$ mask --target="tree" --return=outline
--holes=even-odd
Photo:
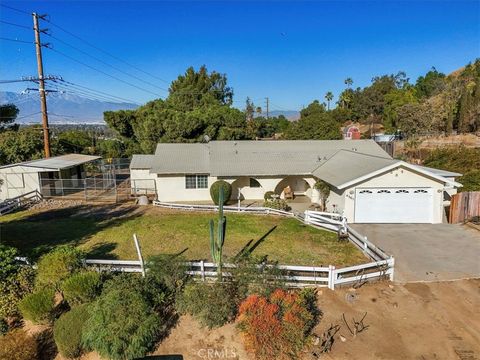
[[[0,132],[2,132],[8,130],[17,130],[19,125],[13,124],[19,112],[19,109],[13,104],[6,104],[4,105],[0,105]]]
[[[43,158],[43,140],[42,129],[35,127],[26,127],[15,131],[10,130],[0,133],[0,164],[9,164],[35,159]]]
[[[288,139],[309,139],[324,140],[341,139],[340,125],[335,120],[330,112],[326,112],[324,104],[320,104],[318,100],[315,100],[306,108],[301,111],[301,115],[299,120],[291,124],[284,135]]]
[[[214,71],[209,73],[204,65],[196,72],[192,67],[171,83],[169,95],[165,100],[159,99],[151,101],[132,112],[108,112],[104,114],[106,123],[125,138],[137,144],[142,152],[152,153],[158,142],[203,142],[206,134],[211,139],[236,140],[254,137],[255,129],[247,128],[247,117],[245,113],[237,109],[231,107],[233,92],[231,88],[227,86],[227,77]],[[249,116],[253,119],[254,104],[248,99]]]
[[[227,86],[227,78],[225,74],[221,74],[215,71],[209,72],[204,64],[197,72],[192,66],[187,69],[184,75],[180,75],[170,86],[169,90],[168,103],[176,109],[183,111],[189,111],[202,106],[214,104],[219,105],[224,105],[231,106],[233,98],[233,89]]]
[[[349,88],[353,85],[353,81],[352,78],[349,77],[345,79],[344,82],[347,87],[348,88]]]
[[[135,116],[136,112],[132,110],[120,110],[118,111],[108,111],[104,112],[104,120],[110,128],[115,130],[119,135],[123,137],[130,138],[134,137],[133,125],[135,121]]]
[[[385,99],[384,114],[383,114],[385,130],[389,132],[393,132],[397,130],[398,124],[398,108],[404,105],[409,104],[414,104],[418,102],[415,94],[415,90],[413,87],[409,87],[405,89],[395,89],[391,91],[385,95]]]
[[[327,101],[327,110],[330,110],[330,101],[332,101],[334,97],[333,93],[329,91],[328,91],[325,96],[325,98]]]
[[[445,74],[438,72],[433,66],[432,69],[423,76],[420,76],[417,80],[415,84],[416,93],[419,98],[424,98],[432,96],[437,94],[442,91],[445,87],[446,83],[446,78]]]

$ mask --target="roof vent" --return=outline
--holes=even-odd
[[[356,152],[357,150],[357,148],[352,148],[352,150]]]

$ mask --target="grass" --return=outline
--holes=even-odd
[[[136,254],[132,238],[134,232],[138,236],[144,257],[160,254],[181,254],[188,259],[210,259],[208,220],[212,218],[216,219],[216,213],[204,213],[178,212],[157,209],[139,210],[133,207],[112,205],[91,207],[83,206],[72,208],[38,212],[25,211],[0,217],[0,243],[18,247],[22,254],[35,258],[59,245],[72,244],[86,251],[89,258],[103,258],[136,259]],[[233,257],[248,244],[254,256],[266,256],[283,264],[312,265],[328,265],[345,266],[368,261],[351,243],[338,241],[336,234],[306,226],[296,220],[270,216],[260,216],[228,213],[227,218],[227,231],[224,252],[227,257]]]

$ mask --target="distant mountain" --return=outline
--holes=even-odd
[[[276,117],[281,116],[279,115],[284,115],[288,120],[293,121],[298,120],[300,117],[300,113],[299,111],[291,110],[284,110],[286,111],[279,110],[269,111],[269,116]],[[266,112],[262,112],[261,115],[261,116],[266,117]]]
[[[71,94],[59,93],[49,93],[47,104],[49,116],[49,122],[52,124],[103,124],[103,111],[128,110],[136,109],[138,105],[131,103],[120,103],[96,100],[91,99]],[[22,94],[11,92],[6,92],[0,91],[0,104],[13,103],[20,109],[16,123],[23,124],[40,123],[41,119],[40,108],[40,102],[38,94]]]

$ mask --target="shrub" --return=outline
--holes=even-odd
[[[275,195],[275,192],[273,191],[267,191],[264,195],[264,200],[266,201],[271,200],[274,198],[271,196]]]
[[[211,284],[198,282],[199,283],[190,283],[186,285],[184,290],[177,300],[177,308],[180,313],[186,313],[190,314],[200,322],[202,326],[212,328],[221,326],[234,319],[236,314],[238,301],[236,292],[231,283],[227,282],[226,283],[216,282]]]
[[[64,314],[55,322],[53,331],[55,343],[56,343],[58,350],[64,357],[71,358],[75,358],[81,355],[83,349],[81,341],[84,324],[88,320],[89,314],[87,304],[83,304],[76,307]]]
[[[467,191],[480,191],[480,170],[474,170],[466,173],[461,177],[457,179],[463,186],[458,190],[462,192]]]
[[[112,289],[108,291],[103,291],[101,296],[92,305],[90,316],[85,325],[82,340],[86,347],[96,351],[103,357],[113,359],[127,359],[144,357],[153,347],[162,329],[162,324],[158,316],[141,294],[131,289]]]
[[[53,286],[57,288],[60,284],[60,282],[68,277],[76,271],[80,270],[83,266],[83,253],[71,246],[63,246],[57,248],[41,257],[38,263],[38,272],[36,280],[36,285],[40,287],[47,286]]]
[[[30,267],[19,267],[14,274],[9,275],[8,277],[0,282],[0,318],[17,316],[19,314],[18,303],[25,295],[33,291],[35,274],[35,270]]]
[[[268,262],[264,259],[252,257],[249,253],[249,249],[245,249],[245,252],[241,253],[235,261],[236,267],[228,270],[233,275],[228,280],[232,282],[232,285],[237,292],[238,304],[249,295],[254,294],[265,296],[269,296],[274,290],[281,288],[285,288],[286,281],[284,277],[285,273],[280,269],[276,263]]]
[[[102,283],[101,280],[101,273],[91,271],[89,272],[81,272],[72,275],[63,282],[61,286],[65,300],[72,306],[75,305],[89,302],[94,300],[96,296],[98,296],[100,292]]]
[[[36,341],[33,337],[22,330],[16,330],[10,332],[4,336],[0,338],[0,359],[19,360],[32,360],[37,359],[37,346]]]
[[[118,290],[125,291],[131,291],[140,294],[142,298],[153,310],[166,316],[171,315],[168,313],[172,310],[169,305],[172,300],[168,297],[168,291],[165,285],[147,273],[147,277],[144,278],[135,274],[122,273],[124,274],[115,275],[112,279],[105,282],[103,286],[102,295],[109,292]]]
[[[223,188],[224,196],[224,204],[226,204],[230,198],[231,197],[232,189],[232,185],[227,182],[223,180],[218,180],[211,185],[210,190],[210,194],[213,202],[217,205],[219,205],[219,200],[220,188]]]
[[[53,289],[49,288],[44,288],[26,296],[19,302],[18,306],[22,314],[25,319],[30,320],[35,323],[46,323],[50,322],[53,318],[53,313],[55,306],[55,302],[54,297],[55,293]]]
[[[6,334],[8,332],[9,328],[9,327],[6,321],[2,318],[0,318],[0,336],[2,336]]]
[[[18,256],[18,252],[16,248],[11,247],[3,245],[0,245],[0,282],[7,280],[10,276],[15,275],[18,270],[20,266],[18,262],[16,261],[15,257]]]
[[[183,258],[175,256],[161,256],[155,256],[149,259],[147,263],[148,269],[146,280],[147,283],[154,283],[161,287],[163,285],[165,291],[170,296],[172,301],[174,301],[175,296],[182,290],[188,279],[188,275],[186,273],[187,267]]]
[[[266,207],[274,209],[288,211],[290,208],[287,203],[284,199],[274,199],[270,200],[265,200],[263,206]]]
[[[298,358],[298,354],[305,344],[314,316],[309,310],[304,298],[297,293],[288,292],[279,289],[271,294],[272,295],[268,298],[257,295],[250,295],[239,307],[238,326],[245,339],[247,349],[253,353],[257,359],[294,359]]]

